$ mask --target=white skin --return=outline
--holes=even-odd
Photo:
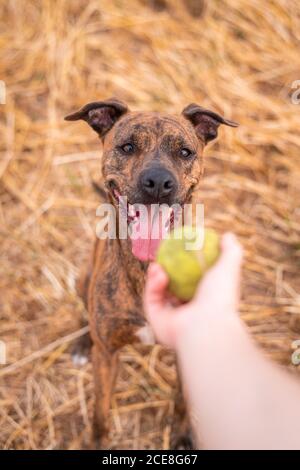
[[[190,416],[198,446],[205,449],[300,449],[300,382],[288,372],[265,357],[263,353],[255,344],[238,314],[239,289],[242,258],[242,249],[234,234],[228,233],[222,237],[222,252],[218,261],[207,273],[203,279],[193,300],[188,303],[177,306],[171,303],[167,292],[168,278],[159,265],[153,263],[149,268],[144,298],[144,304],[147,317],[159,342],[170,348],[174,349],[177,355],[190,412]]]

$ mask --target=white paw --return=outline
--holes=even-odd
[[[81,367],[87,364],[88,360],[88,357],[86,355],[78,353],[74,353],[73,355],[72,353],[72,361],[75,366],[81,366]]]
[[[138,330],[137,330],[135,334],[140,341],[144,344],[154,345],[156,343],[153,331],[151,327],[147,324],[143,327],[142,327]]]

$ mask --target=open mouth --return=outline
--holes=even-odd
[[[151,261],[155,259],[156,252],[161,240],[167,237],[169,232],[174,226],[176,215],[174,208],[164,204],[153,204],[149,205],[137,204],[130,204],[125,196],[124,198],[115,188],[113,192],[115,198],[118,203],[120,211],[119,214],[128,227],[128,233],[131,240],[132,248],[132,252],[135,257],[144,262]]]

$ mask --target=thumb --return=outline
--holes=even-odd
[[[196,296],[198,302],[204,299],[221,299],[225,303],[235,307],[237,303],[239,295],[240,273],[243,254],[242,248],[235,235],[231,233],[227,233],[223,235],[221,242],[221,253],[219,258],[215,265],[206,273],[203,279],[200,283]]]
[[[217,263],[216,268],[224,270],[226,269],[227,274],[235,279],[239,278],[240,272],[243,256],[243,251],[241,246],[236,236],[232,232],[228,232],[223,235],[221,242],[221,255]]]

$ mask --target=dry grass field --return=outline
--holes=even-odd
[[[206,169],[198,200],[205,203],[206,222],[222,233],[230,228],[237,234],[245,250],[241,314],[254,338],[272,358],[297,373],[297,368],[291,364],[291,341],[300,338],[300,133],[300,104],[292,97],[294,81],[300,79],[300,3],[296,0],[209,0],[204,8],[201,0],[0,0],[0,79],[6,83],[6,104],[0,104],[0,337],[7,347],[7,364],[0,366],[0,448],[5,449],[80,449],[88,446],[94,397],[91,365],[74,367],[70,354],[75,338],[82,334],[83,306],[75,291],[75,281],[93,243],[99,198],[91,184],[100,178],[101,145],[95,134],[83,122],[67,123],[62,118],[87,102],[116,96],[127,102],[132,109],[180,113],[185,105],[194,101],[240,123],[239,129],[221,129],[218,141],[206,149]],[[153,348],[130,346],[122,351],[122,364],[112,402],[111,421],[111,448],[169,449],[176,377],[172,353],[157,346]]]

